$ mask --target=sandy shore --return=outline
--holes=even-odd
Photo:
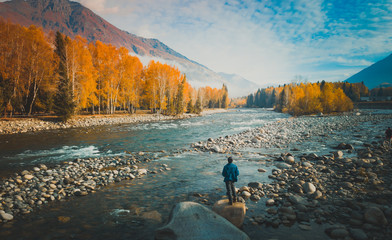
[[[77,116],[65,123],[53,121],[54,120],[46,120],[43,118],[25,118],[21,119],[17,118],[13,119],[0,119],[0,134],[11,134],[29,132],[34,132],[43,130],[60,129],[84,127],[89,127],[107,125],[151,122],[167,120],[184,119],[201,116],[196,114],[185,114],[173,116],[169,116],[154,114],[139,114],[127,115],[105,115],[83,116]],[[202,115],[218,113],[229,111],[225,109],[207,109],[200,114]]]

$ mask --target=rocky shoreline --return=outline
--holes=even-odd
[[[325,225],[325,233],[333,239],[385,239],[392,234],[392,183],[392,154],[379,145],[370,145],[365,149],[360,150],[357,157],[344,157],[343,150],[336,151],[333,155],[318,156],[314,154],[306,154],[296,157],[289,153],[275,159],[276,167],[268,177],[273,180],[272,183],[266,184],[255,182],[251,182],[246,186],[241,187],[238,193],[242,198],[254,201],[259,201],[264,198],[266,207],[264,214],[253,216],[249,219],[251,224],[277,228],[281,225],[290,226],[296,223],[301,230],[308,231],[312,229],[311,223]],[[341,148],[346,149],[344,144]]]
[[[240,155],[240,151],[244,149],[271,148],[281,149],[281,154],[267,155],[268,159],[263,161],[273,166],[271,172],[261,168],[257,170],[262,174],[268,174],[271,183],[251,182],[237,190],[242,201],[262,202],[264,211],[260,214],[248,214],[247,228],[255,228],[262,229],[271,227],[278,229],[282,226],[300,228],[294,231],[312,231],[313,224],[319,224],[331,239],[353,239],[357,240],[374,239],[386,239],[392,235],[392,150],[387,150],[382,146],[383,134],[387,126],[392,125],[392,114],[380,114],[376,115],[368,114],[352,113],[344,115],[320,117],[303,117],[286,119],[234,135],[195,143],[191,146],[197,151],[231,154],[236,153]],[[328,138],[333,138],[335,151],[319,156],[315,153],[309,153],[300,147],[293,147],[310,140],[324,142]],[[355,142],[355,145],[336,141],[343,136],[351,142]]]
[[[221,153],[231,153],[246,148],[287,148],[290,144],[297,143],[302,143],[313,137],[327,138],[342,130],[350,131],[359,138],[363,137],[357,131],[362,123],[367,122],[392,122],[392,114],[380,114],[376,115],[355,113],[348,113],[348,114],[333,116],[306,116],[295,118],[282,119],[282,120],[268,124],[262,127],[252,129],[234,135],[222,137],[215,139],[210,138],[206,141],[201,141],[191,145],[197,151]],[[385,125],[379,130],[381,135],[386,128]]]
[[[18,215],[31,213],[36,209],[52,201],[60,201],[68,198],[85,196],[96,191],[101,188],[115,182],[119,182],[123,180],[130,180],[141,177],[150,173],[154,174],[165,171],[171,170],[166,164],[162,164],[158,169],[150,170],[143,168],[139,168],[140,164],[151,161],[151,156],[143,152],[132,155],[130,154],[124,156],[111,158],[103,158],[75,159],[74,161],[64,162],[50,169],[43,163],[29,171],[25,170],[20,173],[16,173],[11,177],[0,181],[0,223],[11,221]]]
[[[183,119],[217,113],[227,112],[227,109],[205,109],[200,115],[196,114],[191,114],[185,113],[180,115],[170,116],[158,114],[149,114],[117,115],[110,116],[110,115],[78,116],[74,117],[65,123],[57,121],[40,119],[38,118],[24,118],[4,120],[6,119],[0,119],[0,134],[11,134],[40,131],[45,130],[76,128],[84,128],[96,126],[123,124],[140,123],[161,121]]]
[[[0,120],[0,134],[12,134],[29,132],[33,132],[45,130],[61,129],[74,128],[84,128],[96,126],[136,123],[161,121],[166,120],[184,119],[196,116],[198,115],[193,114],[185,114],[174,116],[170,116],[155,114],[137,114],[133,115],[128,115],[106,116],[98,116],[100,115],[85,117],[75,117],[66,122],[67,123],[39,119],[35,118],[21,119],[13,119],[8,121],[4,120]]]

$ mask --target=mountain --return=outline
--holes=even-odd
[[[258,85],[240,76],[235,74],[219,73],[218,73],[222,78],[227,80],[227,85],[229,90],[232,89],[237,88],[237,86],[242,86],[242,87],[237,89],[235,95],[239,97],[242,96],[246,96],[258,90],[261,86]]]
[[[345,80],[345,82],[354,83],[361,82],[363,81],[366,86],[370,89],[383,86],[384,87],[388,86],[392,86],[392,54],[387,57],[362,70],[349,78]]]
[[[131,53],[140,56],[144,61],[145,65],[149,60],[154,59],[176,66],[187,75],[188,80],[193,87],[208,86],[221,88],[223,83],[229,87],[229,93],[231,97],[242,95],[244,85],[236,85],[231,78],[225,78],[204,66],[187,58],[156,39],[151,39],[140,37],[117,28],[81,4],[67,0],[14,0],[0,3],[0,16],[13,22],[26,26],[35,25],[43,28],[45,32],[54,31],[59,31],[73,38],[78,35],[86,39],[90,42],[99,41],[111,44],[118,47],[122,46],[127,48]],[[248,89],[253,84],[250,81]]]

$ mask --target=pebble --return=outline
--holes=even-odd
[[[29,174],[25,174],[27,175],[24,175],[24,177],[26,180],[30,180],[34,178],[34,176]]]
[[[274,199],[269,199],[266,201],[266,205],[269,206],[273,206],[275,203]]]
[[[367,240],[368,238],[367,234],[361,229],[350,229],[350,231],[351,235],[354,240]]]
[[[14,218],[12,214],[6,213],[5,211],[1,210],[0,211],[0,215],[3,220],[5,220],[10,221],[14,219],[12,218]]]
[[[312,193],[316,192],[316,188],[312,183],[308,182],[307,182],[302,185],[302,186],[305,192],[305,193],[310,194],[314,194]]]
[[[332,238],[337,239],[343,239],[349,235],[349,233],[346,229],[342,228],[340,228],[332,230],[330,234]]]
[[[242,197],[247,198],[249,198],[253,195],[251,193],[247,191],[244,191],[241,193]]]
[[[298,224],[298,227],[303,230],[308,231],[312,230],[312,227],[308,225],[302,224]]]

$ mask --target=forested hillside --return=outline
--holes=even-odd
[[[229,105],[228,92],[226,85],[220,89],[206,87],[195,89],[191,87],[186,78],[176,67],[154,61],[150,62],[147,66],[143,66],[138,57],[131,56],[126,48],[118,47],[98,41],[94,43],[87,43],[86,39],[78,36],[72,39],[58,32],[45,35],[42,30],[33,25],[28,28],[0,20],[0,113],[4,116],[11,116],[16,114],[27,115],[38,113],[55,113],[65,116],[66,111],[72,115],[78,113],[101,113],[112,114],[119,110],[132,113],[137,109],[147,109],[165,114],[180,114],[184,112],[200,112],[202,108],[225,108]]]

